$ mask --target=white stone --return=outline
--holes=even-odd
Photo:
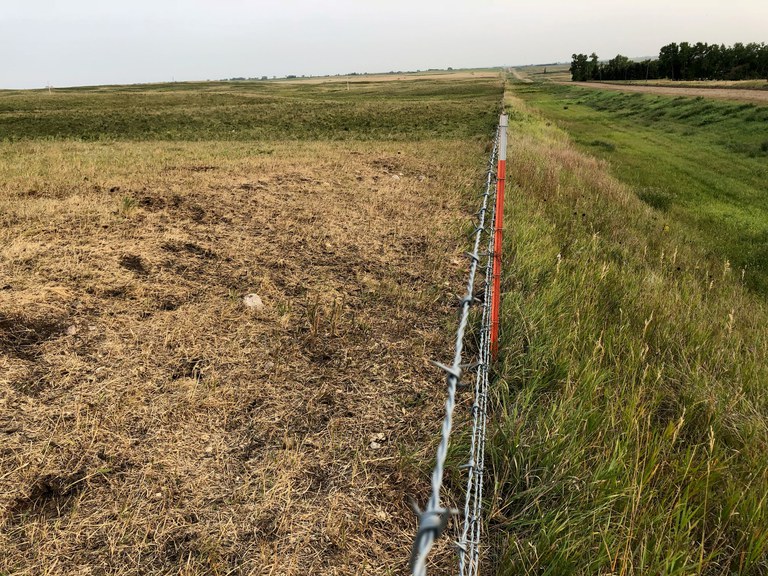
[[[243,297],[243,302],[246,307],[251,308],[258,310],[262,310],[265,306],[261,298],[258,294],[252,293]]]

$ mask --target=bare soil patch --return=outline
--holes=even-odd
[[[459,233],[469,218],[466,193],[483,180],[465,142],[271,145],[275,153],[259,154],[247,143],[21,143],[2,152],[16,157],[0,167],[0,448],[0,574],[404,574],[416,520],[405,503],[408,495],[424,503],[444,393],[443,376],[427,362],[447,359],[457,294],[465,270]],[[242,297],[255,292],[264,302],[262,310],[245,307]],[[453,557],[445,538],[437,562]]]

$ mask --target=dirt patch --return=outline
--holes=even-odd
[[[48,474],[35,480],[23,496],[17,497],[10,505],[7,511],[10,516],[15,517],[22,515],[37,515],[46,518],[59,517],[67,512],[74,497],[84,488],[86,475],[84,469],[65,476],[60,476],[53,474]]]
[[[120,266],[128,270],[130,270],[141,276],[147,275],[148,271],[140,255],[125,254],[120,259]]]
[[[41,352],[40,348],[42,344],[49,340],[57,337],[64,333],[66,326],[62,320],[54,317],[28,318],[18,314],[10,313],[0,313],[0,353],[24,360],[34,360],[40,357]]]
[[[651,86],[623,85],[594,82],[562,82],[561,84],[572,86],[577,86],[594,89],[609,90],[615,90],[629,92],[647,93],[671,96],[680,96],[703,97],[739,101],[768,103],[768,91],[760,90],[709,88],[676,87],[666,86]]]

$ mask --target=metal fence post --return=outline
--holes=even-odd
[[[494,228],[493,266],[492,277],[493,281],[491,311],[491,334],[490,339],[492,359],[496,361],[498,354],[499,326],[500,314],[500,292],[502,249],[506,166],[507,134],[508,118],[506,114],[501,114],[499,124],[499,139],[496,206]]]

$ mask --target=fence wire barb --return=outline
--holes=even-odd
[[[485,434],[487,394],[490,355],[488,342],[490,289],[490,274],[492,259],[494,225],[493,215],[489,232],[486,228],[486,219],[489,209],[489,202],[495,195],[495,176],[494,169],[499,147],[500,127],[496,133],[487,171],[485,191],[482,195],[482,205],[476,216],[479,222],[475,228],[473,250],[469,253],[470,267],[465,296],[461,300],[461,313],[456,335],[453,364],[449,366],[437,362],[433,363],[446,373],[447,393],[444,418],[441,430],[441,437],[431,478],[431,494],[424,511],[413,505],[418,517],[418,529],[413,543],[409,567],[413,576],[426,576],[426,559],[435,542],[444,531],[451,516],[459,514],[457,510],[440,506],[440,494],[445,463],[453,421],[457,390],[460,386],[462,370],[466,365],[462,363],[464,338],[469,319],[469,311],[473,302],[482,302],[482,318],[479,358],[472,365],[476,374],[475,385],[475,396],[472,408],[472,440],[469,461],[463,468],[469,469],[467,490],[464,508],[464,521],[461,540],[454,544],[459,554],[460,574],[476,574],[479,557],[480,519],[482,495],[482,481]],[[475,279],[482,256],[487,259],[482,301],[478,300],[474,294]],[[480,254],[481,238],[487,231],[490,237],[488,251]]]

